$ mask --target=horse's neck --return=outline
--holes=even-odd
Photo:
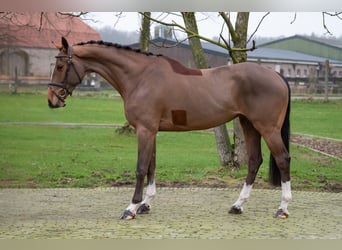
[[[95,72],[99,74],[111,84],[123,97],[128,91],[129,93],[130,88],[134,88],[134,86],[130,86],[134,83],[134,76],[138,76],[139,74],[147,64],[146,62],[146,56],[139,54],[133,51],[128,51],[124,49],[112,47],[106,47],[95,45],[97,46],[80,46],[77,51],[79,53],[77,54],[85,63],[87,72]]]

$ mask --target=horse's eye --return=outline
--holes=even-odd
[[[58,65],[57,68],[58,71],[62,71],[63,69],[63,65]]]

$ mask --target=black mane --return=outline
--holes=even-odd
[[[123,49],[128,51],[132,51],[134,52],[143,54],[147,56],[163,56],[159,54],[157,55],[156,55],[150,52],[144,52],[139,49],[135,49],[130,47],[130,46],[121,45],[116,43],[108,42],[100,40],[97,41],[93,40],[89,40],[91,41],[77,43],[76,45],[81,45],[79,46],[90,44],[95,44],[107,46],[109,47],[113,47],[119,49]]]

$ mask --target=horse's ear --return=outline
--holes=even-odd
[[[69,45],[66,39],[67,38],[62,37],[61,39],[62,43],[62,49],[66,51],[64,52],[67,52],[69,47]]]

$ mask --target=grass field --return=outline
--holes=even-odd
[[[118,185],[133,183],[135,178],[136,150],[136,136],[118,135],[113,128],[95,128],[52,126],[34,126],[0,125],[0,187],[88,187]],[[187,132],[185,133],[159,133],[157,139],[157,182],[164,184],[179,184],[236,186],[243,183],[246,173],[246,166],[236,171],[220,168],[213,134],[206,132]],[[76,96],[67,100],[67,106],[63,109],[52,110],[48,108],[46,96],[39,92],[35,94],[22,94],[12,95],[4,93],[0,94],[0,123],[9,122],[75,123],[118,124],[125,123],[122,100],[107,93]],[[322,190],[329,185],[342,184],[342,161],[319,154],[307,149],[291,145],[292,163],[291,168],[293,186],[298,189]],[[292,101],[291,128],[292,132],[342,139],[342,101],[335,101],[326,103],[302,101]],[[259,172],[256,185],[264,188],[268,173],[268,150],[263,146],[264,163]]]

